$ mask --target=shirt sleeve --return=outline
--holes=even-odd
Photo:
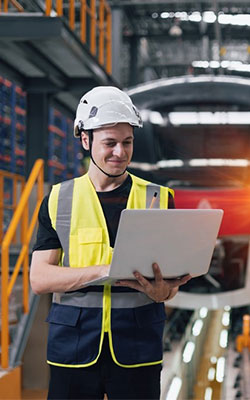
[[[38,220],[39,223],[38,228],[36,242],[33,247],[33,251],[40,250],[44,250],[57,249],[62,248],[60,241],[58,237],[57,233],[52,226],[48,210],[48,204],[49,194],[43,200],[39,211]]]

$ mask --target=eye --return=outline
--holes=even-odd
[[[105,142],[106,146],[111,147],[113,147],[117,144],[114,142],[106,142],[106,144]]]
[[[130,140],[123,143],[126,147],[127,146],[132,144],[132,140]]]

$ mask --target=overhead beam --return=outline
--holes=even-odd
[[[17,82],[20,86],[24,86],[24,82],[25,82],[23,75],[19,73],[19,71],[11,65],[1,58],[1,56],[5,56],[2,54],[0,54],[0,67],[1,75],[7,75],[5,76],[9,78],[7,79],[13,79],[13,81]]]
[[[153,6],[162,5],[166,5],[164,6],[171,5],[181,4],[185,5],[190,4],[190,5],[205,4],[209,3],[213,4],[213,0],[200,0],[196,2],[193,0],[109,0],[109,5],[112,7],[117,6],[115,7],[136,6],[140,6],[149,5]],[[234,7],[238,5],[243,4],[249,5],[249,0],[234,0],[233,5]],[[228,5],[229,1],[227,0],[218,0],[218,4]]]
[[[18,43],[18,47],[22,49],[26,55],[26,58],[39,69],[47,76],[49,76],[51,82],[55,83],[54,84],[58,89],[59,90],[65,87],[65,83],[66,77],[59,69],[58,67],[54,65],[52,61],[47,58],[42,54],[40,52],[33,44],[25,42],[20,42],[22,43]]]
[[[6,15],[0,17],[0,36],[1,40],[5,39],[18,41],[33,40],[39,40],[50,39],[54,37],[60,37],[62,28],[62,23],[61,19],[57,18],[46,17],[41,13],[21,13],[16,16],[6,14]]]

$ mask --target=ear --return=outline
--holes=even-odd
[[[89,149],[89,137],[87,133],[83,131],[81,133],[81,140],[83,148],[88,151]]]

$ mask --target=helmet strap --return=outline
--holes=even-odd
[[[126,169],[121,173],[117,175],[110,174],[106,172],[100,167],[97,164],[94,159],[92,155],[92,151],[93,135],[93,128],[92,130],[88,130],[89,138],[89,151],[90,157],[95,166],[99,169],[102,173],[111,178],[114,178],[122,176],[126,171]]]

